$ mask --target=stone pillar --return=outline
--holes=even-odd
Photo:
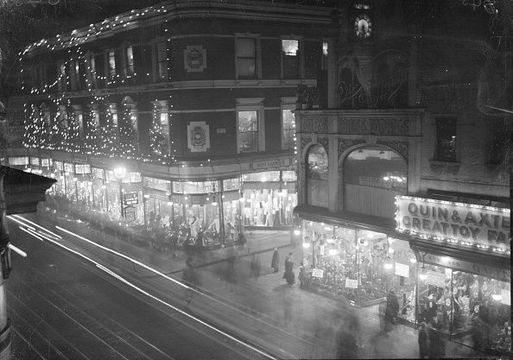
[[[6,205],[4,193],[4,187],[3,183],[4,179],[4,175],[0,173],[0,255],[1,259],[0,276],[0,360],[11,359],[11,346],[10,323],[7,315],[7,311],[5,291],[5,280],[8,276],[10,271],[9,250],[8,246],[9,240],[6,218]]]
[[[328,109],[338,108],[340,104],[339,103],[339,98],[337,89],[338,85],[339,77],[338,73],[337,58],[335,48],[336,44],[334,40],[330,39],[328,42],[328,70],[327,78],[328,86],[327,90],[328,104]]]
[[[329,145],[328,172],[328,189],[329,193],[328,206],[330,212],[334,212],[337,211],[338,206],[338,191],[339,187],[338,183],[339,181],[338,177],[339,173],[338,164],[338,140],[335,135],[329,135]]]

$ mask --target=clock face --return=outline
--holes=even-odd
[[[367,38],[371,36],[372,29],[372,25],[370,20],[368,16],[364,14],[363,14],[356,17],[354,23],[354,28],[355,34],[358,38],[363,39]]]

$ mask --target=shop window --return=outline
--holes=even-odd
[[[308,150],[306,169],[306,196],[308,205],[324,207],[328,207],[328,157],[326,152],[321,145],[314,145]]]
[[[242,177],[244,182],[263,182],[261,183],[270,182],[278,182],[280,179],[280,172],[278,171],[267,171],[265,172],[251,173],[247,174],[243,174]]]
[[[256,38],[242,37],[236,37],[236,75],[237,79],[252,79],[257,77],[257,73],[256,69],[257,65],[257,61]]]
[[[297,180],[297,176],[296,171],[282,171],[282,181],[287,182],[294,182]]]
[[[296,144],[296,136],[295,117],[292,108],[286,109],[282,108],[281,112],[282,124],[282,150],[290,150],[295,148]]]
[[[456,128],[457,122],[455,118],[447,118],[436,118],[436,135],[437,139],[436,148],[436,152],[435,156],[436,160],[441,161],[455,162],[457,158],[456,155]]]
[[[187,181],[189,182],[173,182],[173,192],[181,194],[202,194],[211,193],[215,191],[215,183],[210,181],[204,182],[193,182]]]
[[[84,174],[90,174],[91,172],[91,166],[88,164],[75,164],[75,173],[83,175]]]
[[[238,178],[233,178],[231,179],[227,179],[223,180],[223,190],[225,191],[236,190],[240,190],[240,179]]]
[[[255,152],[259,151],[258,140],[259,140],[258,117],[258,111],[254,110],[249,111],[237,111],[238,135],[238,153]]]
[[[100,179],[104,179],[104,170],[100,168],[94,168],[94,166],[91,170],[91,172],[93,176],[93,178]]]
[[[168,81],[168,66],[167,49],[167,45],[166,41],[161,41],[156,44],[156,57],[157,77],[157,81]]]
[[[143,185],[146,187],[164,191],[170,191],[171,186],[171,182],[169,180],[165,180],[156,178],[148,177],[145,176],[143,179]]]
[[[300,41],[296,39],[281,39],[282,51],[282,77],[285,79],[295,79],[302,78],[301,73],[301,62]]]
[[[343,194],[343,205],[345,210],[375,216],[393,218],[395,211],[395,195],[404,195],[407,191],[407,168],[406,163],[401,156],[390,150],[379,147],[365,147],[354,151],[347,156],[343,166],[343,190],[339,193]]]
[[[504,353],[511,351],[510,330],[511,322],[510,283],[462,271],[456,271],[445,267],[423,263],[419,275],[419,311],[420,321],[429,321],[434,320],[439,332],[450,333],[454,340],[470,346],[484,353]]]

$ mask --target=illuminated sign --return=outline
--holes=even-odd
[[[446,240],[450,242],[470,246],[475,245],[480,248],[492,250],[503,253],[509,251],[510,223],[510,210],[494,207],[477,205],[398,195],[396,199],[396,230],[411,233],[425,239]]]

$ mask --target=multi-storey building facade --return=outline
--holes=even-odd
[[[207,228],[220,233],[222,238],[234,238],[241,226],[290,226],[297,201],[295,163],[295,126],[294,113],[298,86],[316,89],[318,94],[325,87],[316,80],[326,78],[327,37],[334,37],[330,8],[306,5],[298,6],[284,2],[232,1],[199,1],[172,2],[126,13],[52,39],[44,39],[27,47],[21,55],[23,96],[11,100],[11,115],[15,116],[16,104],[23,104],[25,134],[22,141],[29,152],[11,150],[8,164],[28,167],[59,180],[53,191],[56,195],[128,225],[155,223],[157,218],[164,224],[188,224],[193,233]]]
[[[344,297],[356,305],[365,306],[379,303],[390,289],[394,289],[400,304],[398,317],[408,322],[434,321],[434,327],[454,339],[488,352],[510,353],[510,237],[509,180],[507,151],[509,115],[496,109],[511,109],[511,103],[503,102],[507,98],[508,80],[496,82],[501,76],[496,72],[511,65],[488,31],[487,15],[459,5],[439,2],[361,2],[348,6],[342,13],[342,29],[328,60],[329,98],[328,109],[296,111],[298,147],[298,207],[303,243],[304,286],[331,296]]]

